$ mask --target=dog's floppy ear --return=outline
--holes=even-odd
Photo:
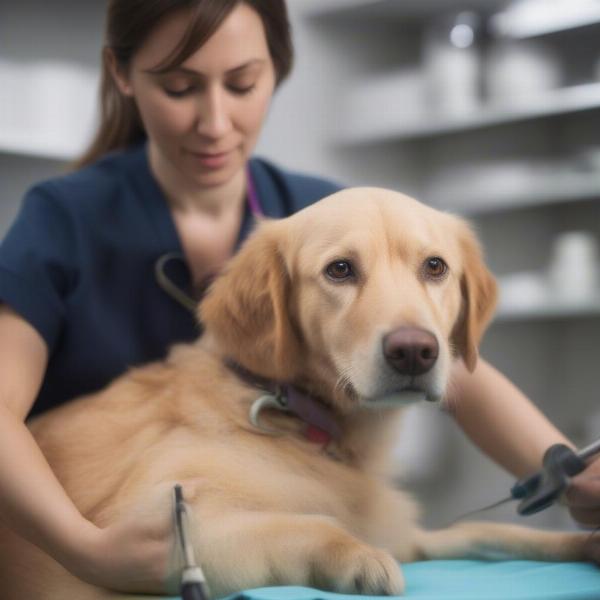
[[[291,283],[282,253],[285,241],[285,220],[279,221],[264,221],[244,244],[238,254],[232,258],[221,275],[216,279],[199,308],[200,319],[209,335],[213,337],[226,356],[257,375],[282,381],[288,381],[292,379],[300,357],[299,345],[290,320],[288,305]]]
[[[462,306],[460,315],[453,331],[453,341],[468,370],[472,372],[475,368],[478,357],[478,347],[482,336],[493,314],[497,299],[497,286],[494,278],[484,263],[483,254],[479,242],[470,227],[461,220],[458,224],[460,245],[463,257],[463,273],[461,279]]]

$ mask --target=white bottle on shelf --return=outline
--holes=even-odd
[[[465,11],[455,14],[442,17],[434,21],[424,38],[424,70],[428,92],[427,97],[432,111],[446,115],[464,115],[478,107],[481,99],[481,57],[479,43],[480,17],[475,12]]]
[[[557,300],[568,304],[580,304],[589,303],[597,299],[600,294],[600,258],[597,240],[591,232],[583,231],[568,231],[557,236],[553,245],[553,252],[549,270],[549,277],[552,290]]]

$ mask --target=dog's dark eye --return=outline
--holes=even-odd
[[[423,267],[425,275],[430,278],[438,279],[444,276],[448,272],[448,267],[444,260],[439,257],[430,257],[425,260]]]
[[[352,266],[350,262],[341,260],[330,263],[326,269],[326,273],[331,279],[338,280],[342,280],[347,279],[353,276],[354,274]]]

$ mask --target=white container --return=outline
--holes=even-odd
[[[575,303],[584,303],[598,297],[600,285],[600,271],[598,242],[592,233],[584,231],[571,231],[559,235],[554,242],[552,259],[549,270],[549,277],[551,288],[558,299],[564,302]]]
[[[441,18],[433,24],[425,37],[424,56],[424,70],[426,81],[428,107],[434,112],[451,115],[467,114],[479,106],[481,99],[481,58],[478,41],[479,26],[480,22],[476,12],[463,12],[455,15]]]
[[[486,98],[490,102],[505,105],[520,102],[558,88],[562,81],[562,76],[560,60],[556,53],[548,44],[538,40],[501,40],[491,45],[486,55],[486,60],[484,81]]]

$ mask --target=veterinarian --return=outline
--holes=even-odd
[[[26,427],[24,419],[102,387],[131,366],[163,357],[171,343],[194,339],[200,331],[185,299],[197,298],[246,236],[257,214],[284,217],[339,189],[328,181],[295,174],[251,156],[274,93],[291,69],[292,49],[284,0],[109,0],[102,78],[102,114],[97,136],[74,172],[31,188],[0,250],[0,518],[15,532],[46,551],[77,576],[93,584],[126,591],[162,592],[165,584],[172,541],[170,525],[130,515],[103,529],[85,519],[67,496]],[[518,389],[482,359],[472,374],[459,364],[453,376],[455,419],[479,447],[518,477],[538,468],[545,448],[556,442],[568,442]],[[600,523],[600,462],[596,462],[574,481],[567,497],[573,516],[583,523]]]

